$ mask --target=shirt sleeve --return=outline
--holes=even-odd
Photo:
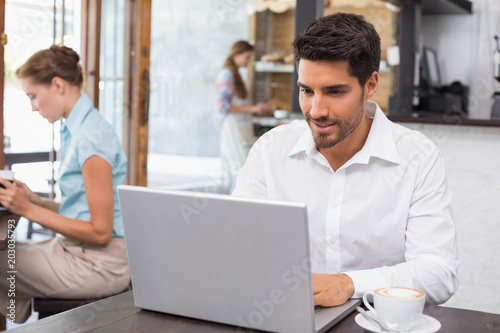
[[[218,76],[216,82],[216,94],[217,98],[216,105],[217,115],[222,122],[231,106],[231,103],[234,92],[234,84],[232,75],[229,70],[223,70]]]
[[[90,130],[85,132],[78,138],[76,147],[77,159],[79,166],[83,167],[88,158],[95,156],[99,156],[107,162],[113,167],[117,158],[121,146],[117,138],[114,134],[114,129],[107,123],[102,122]]]
[[[265,168],[263,158],[263,152],[266,146],[265,141],[269,138],[270,132],[267,132],[257,140],[250,150],[245,163],[238,175],[235,188],[232,193],[232,195],[245,197],[258,198],[263,199],[268,198],[268,195],[265,177]]]
[[[451,192],[446,181],[444,164],[437,148],[425,153],[422,159],[418,162],[415,186],[411,204],[409,208],[408,218],[405,236],[406,242],[405,262],[389,267],[382,267],[373,269],[344,272],[354,281],[355,293],[353,297],[360,297],[367,291],[389,286],[403,286],[422,290],[426,295],[426,300],[431,303],[443,303],[451,297],[458,287],[458,260],[455,228],[451,208]]]

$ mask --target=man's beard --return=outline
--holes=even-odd
[[[347,138],[350,134],[354,132],[361,122],[364,116],[364,93],[363,93],[360,100],[359,109],[356,113],[350,115],[348,119],[344,120],[336,119],[330,119],[327,117],[321,117],[314,120],[315,122],[324,123],[334,123],[337,128],[337,135],[318,133],[311,130],[315,144],[318,149],[323,149],[330,148]],[[309,113],[305,113],[305,118],[311,129],[311,124],[312,118]]]

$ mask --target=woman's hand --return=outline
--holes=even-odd
[[[263,104],[258,104],[257,107],[257,114],[260,115],[264,116],[268,116],[272,115],[276,106],[277,100],[278,99],[274,98]]]
[[[25,183],[18,180],[16,180],[16,186],[23,188],[30,202],[37,205],[41,205],[41,200],[40,196],[32,191]]]
[[[29,196],[31,195],[34,201],[36,200],[35,196],[39,198],[36,194],[31,191],[24,183],[14,179],[12,183],[6,179],[0,178],[0,183],[5,188],[0,188],[0,203],[12,213],[18,215],[25,215],[25,214],[31,206],[33,204]]]

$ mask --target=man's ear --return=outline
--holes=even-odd
[[[365,98],[368,99],[372,98],[375,94],[376,93],[378,88],[379,76],[377,71],[374,71],[371,75],[367,81],[365,85]]]
[[[56,77],[53,78],[51,82],[52,87],[59,93],[62,94],[64,94],[66,86],[66,82],[61,78],[56,76]]]

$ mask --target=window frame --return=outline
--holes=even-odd
[[[149,95],[149,55],[151,28],[150,24],[151,14],[151,0],[126,0],[126,16],[125,27],[126,35],[125,80],[124,103],[123,146],[129,161],[127,177],[124,183],[147,186],[148,123]],[[87,93],[97,108],[99,107],[99,70],[102,0],[81,0],[82,11],[81,48],[81,61],[87,75],[85,88]],[[2,130],[0,144],[0,168],[4,169],[6,162],[4,147],[3,121],[4,117],[3,103],[0,103],[0,126]],[[5,36],[5,0],[0,0],[0,33]],[[4,100],[4,66],[3,61],[0,67],[0,101]],[[0,44],[0,59],[4,59],[4,45]]]
[[[4,69],[4,45],[5,45],[3,41],[7,41],[5,33],[5,0],[0,0],[0,31],[2,43],[1,41],[0,46],[0,59],[2,59],[2,63],[0,66],[0,101],[2,101],[0,104],[0,128],[2,129],[1,133],[0,142],[0,168],[3,169],[5,168],[4,138],[4,110],[3,106],[4,94],[4,78],[5,74]]]

